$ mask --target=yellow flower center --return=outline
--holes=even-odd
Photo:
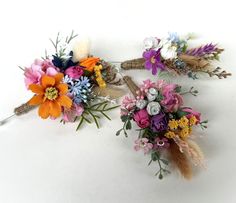
[[[54,87],[48,87],[47,89],[46,87],[45,93],[46,94],[44,94],[47,99],[51,100],[55,100],[58,96],[58,90]]]
[[[151,62],[153,65],[156,61],[156,60],[154,56],[153,57],[152,56],[150,60]]]

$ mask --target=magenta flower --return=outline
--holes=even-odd
[[[161,61],[161,58],[160,49],[156,51],[156,50],[151,49],[151,50],[146,51],[143,53],[143,57],[145,60],[145,68],[148,70],[152,70],[152,74],[155,75],[157,74],[158,70],[158,69],[163,70],[164,70],[165,66],[164,65]]]
[[[197,125],[200,121],[201,123],[201,113],[198,112],[193,110],[193,109],[186,107],[181,110],[190,114],[187,114],[186,116],[188,119],[192,117],[193,116],[195,116],[198,121],[197,120]]]
[[[135,142],[135,146],[134,147],[135,151],[138,151],[142,149],[144,152],[144,154],[146,154],[153,148],[153,144],[148,142],[150,141],[146,138],[139,138],[141,139],[137,139]]]
[[[169,143],[167,138],[161,138],[157,137],[155,140],[154,148],[157,149],[164,149],[169,147],[170,145],[170,143]]]
[[[82,67],[78,66],[71,66],[73,67],[68,67],[70,68],[66,69],[65,74],[69,76],[70,78],[74,79],[78,79],[83,75],[83,71],[84,72]]]
[[[81,116],[84,110],[84,108],[80,105],[73,103],[72,107],[70,109],[68,108],[64,108],[63,112],[63,116],[62,118],[64,122],[74,122],[74,121],[76,117],[77,116]]]
[[[145,128],[149,126],[150,124],[150,119],[148,113],[146,109],[142,109],[140,110],[134,114],[133,118],[137,124],[140,128]]]

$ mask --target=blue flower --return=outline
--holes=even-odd
[[[51,56],[53,57],[52,62],[55,66],[59,68],[61,72],[63,72],[68,68],[72,66],[78,65],[76,64],[78,63],[74,63],[72,60],[73,54],[72,50],[66,58],[65,60],[64,58],[57,55],[57,54]]]
[[[73,99],[73,102],[77,104],[84,103],[86,103],[87,102],[89,98],[89,94],[91,93],[91,84],[89,78],[87,77],[82,76],[78,79],[73,79],[66,75],[64,78],[64,82],[68,84],[69,89],[69,93],[70,93]]]
[[[173,43],[177,43],[181,40],[180,39],[178,35],[177,32],[169,32],[169,35],[168,40],[172,42]]]

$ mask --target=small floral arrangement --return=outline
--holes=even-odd
[[[41,59],[36,59],[30,67],[22,68],[24,70],[25,82],[26,88],[34,93],[34,96],[28,101],[28,105],[33,106],[39,106],[38,113],[41,118],[45,119],[50,118],[55,119],[62,116],[62,123],[79,121],[78,129],[85,122],[91,124],[93,120],[98,128],[100,123],[98,121],[102,116],[110,120],[110,118],[107,114],[107,112],[117,107],[116,105],[109,105],[115,103],[114,99],[109,97],[110,94],[106,94],[107,88],[111,92],[112,87],[110,85],[121,85],[121,80],[116,78],[116,68],[109,63],[97,57],[89,55],[89,47],[88,40],[80,41],[76,42],[71,49],[70,42],[77,36],[72,31],[71,35],[65,38],[61,38],[59,33],[55,41],[51,41],[55,49],[55,53],[50,56],[46,53],[45,57]]]
[[[211,77],[216,75],[219,79],[226,78],[232,74],[225,71],[221,71],[221,67],[213,68],[211,62],[215,60],[219,60],[219,56],[224,50],[218,47],[217,44],[210,43],[194,48],[189,48],[189,40],[193,39],[193,35],[188,35],[182,38],[176,33],[170,33],[168,37],[163,39],[160,39],[156,37],[149,37],[144,40],[144,47],[143,58],[139,59],[129,60],[122,63],[121,67],[125,69],[144,68],[151,71],[154,76],[161,71],[166,71],[174,73],[178,75],[187,75],[191,78],[196,79],[198,78],[197,73],[206,73]]]
[[[122,131],[127,137],[127,130],[132,129],[132,122],[135,122],[138,127],[138,138],[134,144],[134,149],[137,151],[142,150],[146,154],[150,154],[151,160],[149,164],[156,161],[160,168],[156,174],[162,179],[164,173],[170,173],[166,168],[169,162],[169,161],[178,168],[182,175],[187,179],[191,178],[192,174],[191,165],[189,161],[190,159],[194,165],[204,166],[204,156],[198,145],[193,140],[192,131],[197,125],[205,129],[207,121],[201,121],[201,114],[188,107],[184,107],[183,94],[190,93],[195,96],[198,92],[192,88],[188,91],[182,92],[181,87],[176,84],[169,84],[162,80],[157,81],[156,83],[146,80],[136,91],[133,97],[125,96],[122,102],[121,111],[121,119],[124,124],[122,128],[117,133],[118,136]]]

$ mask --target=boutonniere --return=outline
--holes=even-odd
[[[125,61],[120,65],[124,69],[146,69],[152,72],[153,75],[155,75],[159,72],[166,71],[173,74],[178,75],[186,75],[191,78],[197,79],[199,74],[202,73],[208,74],[211,77],[215,76],[220,79],[225,78],[232,75],[223,70],[219,67],[214,67],[212,62],[219,60],[220,54],[225,50],[217,46],[217,44],[209,43],[196,47],[192,47],[189,41],[193,39],[193,35],[188,35],[182,38],[176,33],[170,33],[168,37],[163,39],[159,39],[158,37],[149,37],[144,40],[144,49],[143,54],[141,58]]]
[[[204,157],[203,153],[194,139],[198,136],[194,132],[195,127],[199,127],[203,129],[207,128],[207,121],[202,120],[201,114],[192,108],[184,106],[184,100],[183,96],[188,93],[195,96],[198,92],[193,87],[188,91],[182,91],[182,89],[179,85],[165,82],[164,80],[158,80],[156,83],[149,80],[144,81],[142,85],[138,87],[129,77],[125,75],[124,80],[134,96],[125,96],[122,102],[121,109],[121,119],[123,123],[123,127],[117,131],[116,135],[120,135],[122,132],[126,136],[128,136],[127,131],[136,128],[135,135],[136,133],[137,138],[134,143],[134,151],[141,151],[145,154],[150,156],[150,160],[149,164],[156,162],[159,168],[156,174],[161,180],[166,173],[170,173],[168,166],[170,164],[176,167],[180,172],[184,178],[189,179],[192,177],[192,166],[199,166],[204,167]]]
[[[63,38],[58,34],[55,41],[54,40],[50,40],[55,49],[54,53],[49,55],[46,51],[45,57],[35,60],[30,66],[24,67],[19,67],[23,70],[25,85],[27,90],[32,92],[32,98],[26,103],[15,109],[14,115],[21,115],[37,107],[39,117],[43,119],[55,119],[60,118],[61,122],[65,123],[78,121],[77,131],[83,123],[95,123],[99,129],[99,120],[103,117],[111,120],[108,114],[112,109],[117,108],[116,99],[120,97],[123,93],[122,89],[116,87],[122,84],[122,79],[117,76],[117,68],[113,65],[96,56],[90,55],[89,40],[82,40],[74,41],[77,36],[73,31],[70,36]],[[1,123],[2,124],[6,122],[9,118],[5,118]]]

